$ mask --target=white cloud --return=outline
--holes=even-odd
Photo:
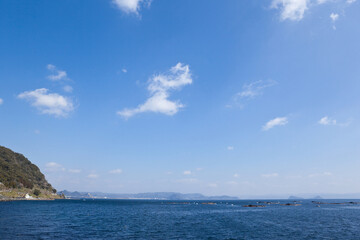
[[[207,185],[212,188],[216,188],[219,186],[215,183],[211,183]]]
[[[288,119],[285,117],[278,117],[269,121],[264,125],[262,129],[265,131],[266,131],[276,126],[286,125],[288,123]]]
[[[302,19],[304,15],[304,13],[308,8],[308,4],[309,0],[273,0],[272,3],[271,7],[277,9],[281,8],[280,9],[281,13],[281,20],[289,20],[298,21]]]
[[[63,80],[67,79],[67,75],[66,71],[59,70],[56,68],[57,67],[51,64],[49,64],[48,63],[47,68],[52,74],[48,76],[48,80],[49,79],[53,81],[56,81]]]
[[[48,162],[47,164],[46,162],[46,167],[57,167],[55,168],[61,167],[61,165],[55,162]]]
[[[316,173],[308,175],[309,178],[320,177],[325,177],[334,175],[330,172],[324,172],[322,173]]]
[[[339,16],[339,14],[335,13],[331,13],[329,17],[330,17],[333,23],[333,29],[336,30],[335,22],[338,20]]]
[[[335,13],[331,13],[330,16],[331,20],[334,22],[338,20],[339,16],[339,15]]]
[[[82,171],[79,169],[69,169],[68,171],[71,173],[79,173]]]
[[[172,101],[168,99],[170,95],[170,90],[179,90],[184,86],[192,83],[191,73],[190,72],[189,65],[184,65],[181,63],[176,64],[178,65],[173,66],[170,70],[168,74],[160,74],[156,75],[149,79],[148,91],[150,92],[150,96],[145,103],[140,105],[136,108],[132,109],[125,109],[116,113],[124,118],[128,118],[140,113],[147,112],[153,112],[160,113],[168,115],[173,115],[177,113],[179,109],[185,106],[178,101]]]
[[[95,179],[99,177],[99,175],[95,174],[90,174],[86,177],[93,179]]]
[[[236,173],[232,176],[235,178],[239,178],[241,176],[237,173]]]
[[[332,126],[346,127],[350,125],[352,120],[350,119],[346,122],[337,122],[337,120],[335,119],[333,119],[327,116],[326,116],[322,118],[318,121],[318,124],[325,125],[325,126],[334,125]]]
[[[231,151],[235,149],[234,148],[233,146],[229,146],[228,145],[227,150]]]
[[[306,11],[315,6],[321,5],[328,2],[332,2],[336,3],[341,1],[321,0],[272,0],[271,8],[278,9],[280,9],[280,19],[283,20],[287,20],[298,21],[302,20]],[[346,1],[349,5],[357,0],[346,0]],[[334,14],[335,20],[331,17],[335,22],[338,17],[338,14]]]
[[[271,173],[267,174],[262,174],[261,176],[265,178],[270,178],[277,177],[280,175],[277,173]]]
[[[193,173],[189,170],[187,170],[182,173],[185,175],[191,175]]]
[[[67,85],[63,87],[63,90],[68,93],[71,93],[73,91],[73,87],[68,85]]]
[[[199,182],[199,180],[195,178],[188,178],[184,179],[180,179],[175,182],[181,183],[185,183],[188,184],[195,183]]]
[[[336,125],[337,123],[338,122],[334,119],[332,119],[327,116],[326,116],[322,118],[318,121],[319,124],[324,125]]]
[[[133,13],[138,14],[139,11],[142,5],[146,4],[144,5],[150,6],[151,2],[151,0],[113,0],[112,2],[121,10],[126,13]]]
[[[48,172],[64,171],[67,170],[63,167],[61,167],[63,166],[55,162],[49,162],[45,164],[46,168],[45,170]]]
[[[31,91],[27,91],[22,93],[18,95],[18,98],[26,100],[30,102],[32,106],[37,108],[42,114],[46,114],[58,116],[65,117],[74,110],[74,108],[72,100],[56,93],[48,93],[49,89],[42,88]]]
[[[227,182],[226,183],[226,184],[231,185],[235,185],[239,184],[235,181],[229,181]]]
[[[4,99],[0,98],[0,105],[2,105],[4,101],[2,100]]]
[[[122,71],[123,73],[127,73],[127,69],[123,68]]]
[[[121,174],[122,173],[122,169],[115,169],[110,171],[109,172],[109,173],[114,174]]]

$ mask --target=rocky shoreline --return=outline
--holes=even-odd
[[[63,199],[66,197],[65,196],[50,192],[42,189],[43,190],[37,190],[38,192],[34,190],[30,189],[4,189],[4,188],[0,190],[0,202],[9,201],[19,201],[24,200],[28,201],[28,200],[32,201],[41,200],[48,200]]]
[[[1,196],[0,197],[0,202],[4,202],[17,201],[50,201],[58,199],[61,199],[59,198],[36,198],[30,199],[18,197],[16,198],[9,198]]]

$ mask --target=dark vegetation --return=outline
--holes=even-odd
[[[35,189],[33,192],[33,193],[35,196],[39,196],[41,193],[42,192],[38,189]]]
[[[0,181],[5,187],[10,188],[24,188],[31,189],[36,188],[33,193],[36,195],[41,193],[39,189],[44,189],[51,192],[57,192],[52,187],[47,181],[45,177],[37,166],[33,164],[25,157],[22,154],[16,153],[9,149],[4,147],[0,146]]]

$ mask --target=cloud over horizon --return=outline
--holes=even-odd
[[[91,179],[95,179],[99,177],[99,175],[94,173],[91,174],[90,173],[87,177]]]
[[[64,171],[66,170],[63,166],[55,162],[49,162],[45,164],[45,171],[48,172]]]
[[[81,173],[81,170],[79,169],[69,169],[68,171],[71,173]]]
[[[109,173],[112,174],[121,174],[123,172],[122,169],[112,169],[114,170],[110,170]]]
[[[272,178],[277,177],[280,175],[277,173],[270,173],[266,174],[262,174],[261,177],[266,178]]]
[[[161,113],[167,115],[173,115],[177,113],[184,105],[178,101],[173,101],[168,99],[172,90],[180,90],[183,86],[187,85],[192,84],[192,79],[190,70],[189,65],[185,65],[181,63],[178,63],[170,69],[168,73],[164,74],[159,74],[155,75],[149,79],[148,90],[151,96],[142,104],[138,105],[138,107],[130,109],[126,108],[123,110],[117,112],[118,115],[123,117],[127,119],[137,114],[146,112],[150,112]]]

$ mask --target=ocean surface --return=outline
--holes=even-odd
[[[24,201],[0,202],[0,240],[11,239],[360,239],[360,204],[341,204],[337,205],[327,204],[316,205],[309,200],[298,202],[302,206],[282,206],[279,204],[294,203],[290,200],[270,201],[279,203],[260,208],[247,208],[242,205],[258,204],[256,200],[252,201],[210,201],[217,204],[202,204],[207,201],[115,200],[57,200],[55,201]],[[323,202],[334,202],[341,203],[360,200],[319,200]]]

